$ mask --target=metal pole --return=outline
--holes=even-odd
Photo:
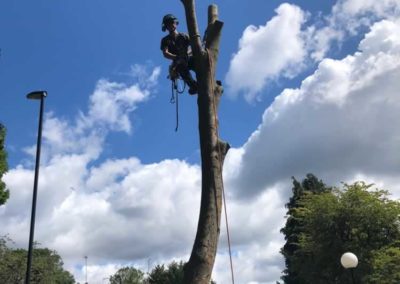
[[[87,261],[88,257],[86,255],[85,258],[85,284],[88,284],[87,279]]]
[[[355,284],[356,282],[355,283],[354,272],[354,268],[351,268],[350,271],[351,271],[352,283]]]
[[[30,231],[29,244],[27,264],[25,283],[28,284],[30,283],[30,273],[32,262],[33,242],[34,238],[34,234],[35,220],[36,210],[37,192],[39,172],[40,156],[41,145],[42,129],[43,114],[44,102],[44,96],[41,96],[40,101],[40,107],[39,124],[37,141],[36,158],[35,170],[34,183],[33,193],[32,208],[31,214]]]

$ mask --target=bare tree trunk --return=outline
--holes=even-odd
[[[219,44],[223,23],[218,20],[218,11],[216,5],[210,5],[208,11],[208,25],[205,38],[205,48],[203,48],[198,29],[194,4],[194,0],[181,0],[184,6],[188,28],[195,64],[195,69],[198,85],[198,112],[202,171],[202,188],[200,212],[196,237],[190,258],[185,268],[184,284],[209,284],[215,259],[220,231],[223,183],[222,172],[222,165],[230,145],[219,139],[217,110],[223,89],[220,83],[215,80],[215,71],[219,50]]]

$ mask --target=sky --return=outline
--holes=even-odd
[[[180,19],[179,31],[187,32],[183,7],[180,1],[95,1],[5,0],[0,5],[0,83],[1,89],[0,120],[7,128],[6,146],[10,171],[3,177],[12,195],[6,204],[0,207],[0,235],[8,235],[17,247],[27,248],[28,244],[39,106],[38,101],[27,101],[26,94],[34,90],[47,90],[35,233],[35,240],[43,246],[56,250],[63,258],[65,268],[72,272],[77,281],[85,282],[84,256],[88,256],[88,283],[107,283],[107,278],[123,266],[132,265],[146,272],[157,264],[189,258],[195,235],[199,211],[201,176],[196,96],[180,95],[179,131],[175,132],[175,106],[170,104],[170,83],[166,78],[169,63],[160,52],[161,20],[165,14],[172,13]],[[278,281],[285,264],[279,251],[285,241],[279,230],[284,226],[286,210],[284,206],[291,194],[292,176],[299,180],[312,173],[329,185],[340,186],[342,182],[366,181],[391,192],[394,199],[400,197],[400,154],[400,129],[396,127],[400,118],[400,0],[264,1],[218,0],[219,17],[224,22],[216,77],[223,82],[225,91],[219,109],[220,137],[231,144],[223,169],[236,283],[269,284]],[[223,221],[213,278],[218,283],[230,283],[229,259],[225,226]],[[197,1],[196,10],[201,35],[206,27],[208,1]]]

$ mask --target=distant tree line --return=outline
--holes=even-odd
[[[327,186],[312,174],[308,174],[304,180],[300,182],[293,178],[293,194],[286,205],[287,209],[287,219],[285,227],[281,231],[285,237],[286,242],[281,251],[285,259],[285,269],[281,278],[285,284],[304,284],[308,283],[319,284],[352,283],[351,273],[341,266],[340,259],[342,254],[349,251],[358,256],[359,264],[353,271],[355,283],[374,283],[378,284],[395,283],[400,283],[400,204],[398,200],[389,199],[389,194],[386,190],[373,189],[371,185],[361,182],[350,184],[343,184],[342,189]]]
[[[147,274],[142,271],[141,270],[131,266],[129,267],[124,267],[120,269],[114,274],[109,278],[109,283],[112,284],[183,284],[184,269],[185,263],[181,261],[180,262],[173,261],[166,266],[164,265],[157,265]],[[210,284],[215,284],[217,283],[211,280]]]
[[[33,253],[33,258],[30,283],[35,284],[43,283],[60,284],[74,284],[75,282],[74,278],[71,273],[63,269],[63,261],[56,251],[50,250],[46,248],[38,248],[35,246]],[[26,271],[27,251],[24,249],[15,249],[11,248],[6,244],[12,241],[6,237],[0,237],[0,283],[9,284],[15,284],[24,283]]]
[[[119,270],[108,278],[110,284],[179,284],[183,283],[184,263],[174,261],[166,265],[156,265],[149,273],[145,273],[139,269],[131,266],[124,267]],[[56,251],[45,248],[38,248],[36,244],[33,253],[33,258],[30,283],[35,284],[72,284],[76,283],[72,274],[63,268],[63,261]],[[25,282],[27,252],[25,249],[14,249],[7,245],[13,241],[6,236],[0,237],[0,284],[19,284]],[[211,280],[210,284],[217,284]]]

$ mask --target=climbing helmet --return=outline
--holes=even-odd
[[[162,22],[162,31],[166,31],[167,25],[171,23],[176,22],[178,25],[179,23],[179,22],[177,18],[172,14],[168,14],[164,16]]]

